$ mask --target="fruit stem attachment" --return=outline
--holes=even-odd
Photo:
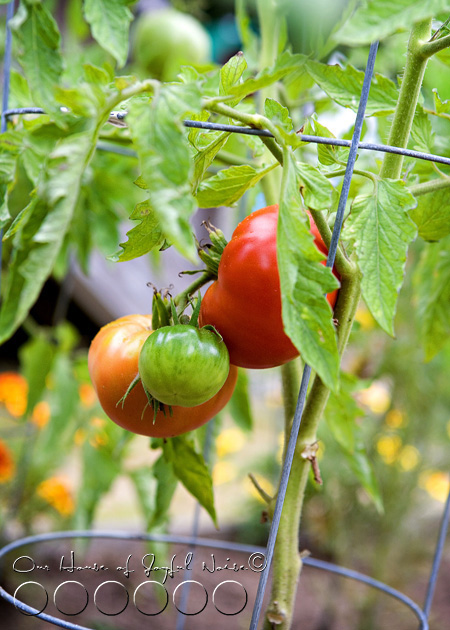
[[[177,313],[180,314],[183,312],[192,296],[201,288],[210,281],[214,279],[214,277],[210,271],[205,271],[184,290],[177,295],[174,299],[175,306],[177,307]]]

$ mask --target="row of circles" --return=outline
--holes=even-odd
[[[209,597],[205,586],[196,580],[186,580],[177,585],[173,592],[172,597],[173,604],[180,614],[190,616],[194,616],[200,614],[207,606]],[[147,616],[156,616],[164,612],[168,605],[169,601],[169,593],[162,583],[152,580],[147,580],[138,585],[134,591],[133,596],[133,603],[135,608],[141,613]],[[212,600],[215,607],[218,612],[224,615],[233,616],[240,614],[245,608],[248,602],[248,594],[246,589],[241,583],[234,580],[225,580],[217,585],[213,591]],[[103,614],[109,616],[116,616],[122,614],[126,609],[129,603],[130,595],[125,586],[120,582],[113,580],[102,582],[97,588],[94,593],[94,603],[98,611]],[[53,597],[53,602],[58,611],[62,614],[69,616],[75,616],[81,614],[86,608],[89,602],[89,594],[85,586],[80,582],[74,580],[70,580],[62,583],[55,589]],[[48,592],[39,582],[29,581],[18,586],[14,593],[14,603],[16,608],[23,614],[27,616],[36,616],[44,612],[49,602]],[[56,600],[58,591],[64,586],[70,584],[74,584],[79,586],[83,589],[86,595],[86,601],[82,608],[75,612],[69,612],[61,609]],[[114,584],[120,586],[123,590],[126,596],[126,601],[121,610],[114,612],[109,612],[100,608],[97,601],[98,596],[101,588],[108,584]],[[175,600],[176,592],[184,585],[188,588],[192,585],[200,586],[204,593],[205,599],[198,611],[191,612],[183,611],[177,604]],[[216,600],[219,589],[226,584],[234,584],[239,586],[242,591],[245,600],[243,605],[238,610],[231,612],[227,612],[221,609],[217,604]],[[146,612],[139,607],[136,601],[136,597],[137,593],[150,585],[156,585],[157,588],[163,589],[165,596],[165,602],[161,609],[156,612]],[[25,586],[30,584],[37,585],[43,590],[46,600],[44,605],[41,609],[34,612],[28,612],[20,606],[21,602],[17,599],[18,592]]]

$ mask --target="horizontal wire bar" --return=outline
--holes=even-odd
[[[397,154],[412,158],[444,164],[450,166],[450,158],[428,153],[376,143],[358,142],[358,149]],[[274,137],[268,130],[224,124],[198,121],[185,120],[183,123],[187,128],[196,128],[208,130],[224,131],[232,133],[268,137]],[[350,140],[331,138],[301,134],[296,135],[302,142],[320,144],[350,148],[351,144]],[[46,114],[42,108],[34,107],[27,108],[18,108],[6,110],[2,115],[6,118],[16,115],[35,114]],[[111,118],[110,122],[113,124],[117,121],[123,121],[127,112],[111,112]],[[114,151],[126,155],[133,155],[125,152]],[[102,150],[108,150],[104,146]]]
[[[208,548],[212,548],[247,553],[258,553],[263,555],[266,550],[264,547],[239,543],[187,536],[158,534],[139,534],[126,532],[96,531],[68,531],[40,534],[27,537],[14,541],[0,549],[0,559],[16,549],[27,545],[66,539],[82,538],[124,540],[135,542],[152,541]],[[391,596],[404,604],[414,612],[421,622],[421,630],[428,630],[428,624],[423,612],[415,602],[399,591],[362,573],[331,563],[306,556],[302,561],[307,566],[332,573],[363,583]],[[7,601],[31,615],[35,615],[36,610],[13,597],[0,586],[0,596]],[[71,630],[90,630],[90,629],[41,613],[38,617],[64,628]]]

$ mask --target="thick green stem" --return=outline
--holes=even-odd
[[[204,272],[195,280],[183,291],[176,296],[174,300],[177,310],[178,314],[181,314],[184,310],[191,296],[195,294],[202,287],[209,282],[214,279],[211,273],[207,272]]]
[[[389,145],[403,148],[407,145],[418,100],[428,57],[424,52],[425,42],[431,37],[431,18],[415,24],[411,32],[408,44],[405,68],[397,104],[388,140]],[[401,175],[403,156],[386,153],[383,162],[380,174],[382,178],[398,179]]]
[[[415,197],[422,195],[449,187],[450,187],[450,177],[441,177],[443,178],[438,178],[409,187],[411,192]]]
[[[290,630],[298,580],[302,564],[298,549],[298,534],[305,491],[311,463],[316,466],[314,447],[317,440],[317,428],[329,397],[329,391],[317,375],[310,390],[304,410],[278,532],[272,566],[273,570],[272,590],[269,606],[266,613],[264,630],[272,630],[274,623],[277,630]],[[346,347],[359,300],[361,276],[356,269],[352,274],[343,276],[338,302],[335,309],[335,316],[338,322],[338,348],[341,355]]]

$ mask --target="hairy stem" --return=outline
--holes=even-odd
[[[426,41],[430,38],[431,32],[431,18],[414,24],[408,43],[406,63],[398,100],[388,140],[389,145],[403,148],[407,145],[418,100],[428,57],[423,51]],[[403,156],[386,153],[383,162],[380,174],[382,178],[398,179],[401,175]]]
[[[438,178],[425,182],[415,185],[409,187],[410,191],[415,197],[449,187],[450,187],[450,177]]]

